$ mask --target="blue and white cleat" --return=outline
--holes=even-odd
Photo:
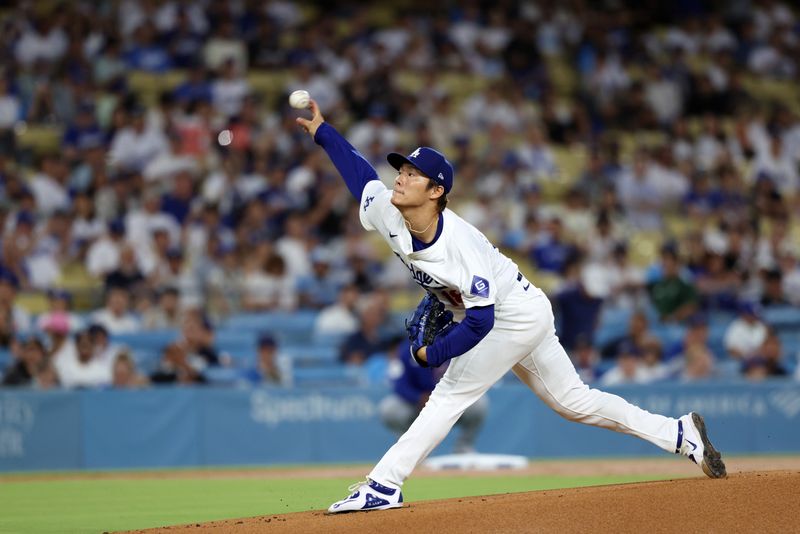
[[[726,468],[719,451],[715,449],[708,437],[704,419],[698,414],[693,412],[681,417],[678,421],[678,437],[675,452],[686,456],[701,467],[704,473],[711,478],[727,478]]]
[[[338,513],[361,511],[383,510],[402,507],[403,503],[403,499],[402,494],[399,488],[391,488],[378,483],[369,479],[368,480],[351,485],[348,489],[352,494],[345,499],[334,503],[330,506],[327,513],[331,514]]]

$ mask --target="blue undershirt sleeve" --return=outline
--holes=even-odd
[[[443,336],[436,338],[432,345],[428,346],[426,350],[427,362],[429,366],[437,367],[449,359],[462,355],[478,344],[492,329],[494,324],[494,304],[490,306],[467,308],[465,319]]]
[[[327,123],[323,122],[316,131],[314,138],[315,142],[323,148],[344,180],[348,188],[357,201],[360,202],[365,185],[370,181],[378,179],[377,173],[367,160],[335,129]]]

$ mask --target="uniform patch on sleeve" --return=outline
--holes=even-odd
[[[488,281],[480,276],[474,275],[472,280],[471,289],[471,294],[475,296],[486,298],[489,296],[489,291],[490,289]]]

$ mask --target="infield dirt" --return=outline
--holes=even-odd
[[[188,531],[250,533],[255,532],[330,533],[373,532],[456,533],[547,532],[611,532],[615,533],[710,532],[800,532],[800,470],[736,472],[726,479],[688,478],[662,481],[518,493],[411,503],[400,509],[386,511],[329,515],[319,511],[236,519],[142,531],[152,533],[171,533]]]

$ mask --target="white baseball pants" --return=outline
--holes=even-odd
[[[468,352],[452,360],[448,369],[433,391],[427,403],[411,426],[386,453],[368,476],[379,483],[399,487],[417,466],[441,442],[464,411],[484,394],[490,387],[510,370],[552,409],[569,420],[633,435],[650,442],[669,452],[674,452],[677,439],[677,420],[645,411],[614,395],[590,388],[582,382],[555,334],[553,311],[548,298],[532,285],[526,293],[520,284],[504,301],[501,309],[497,314],[494,328],[481,342]]]

